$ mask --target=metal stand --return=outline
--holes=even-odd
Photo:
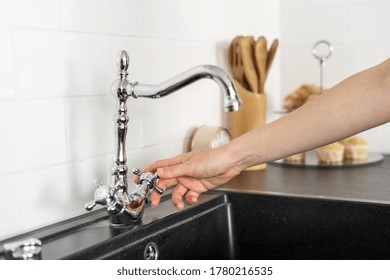
[[[323,80],[324,72],[324,67],[326,62],[330,57],[334,51],[334,47],[327,41],[325,40],[321,40],[314,44],[314,45],[312,49],[312,53],[315,58],[319,60],[320,66],[320,88],[323,89],[323,84],[324,78]],[[323,54],[322,52],[325,50]]]

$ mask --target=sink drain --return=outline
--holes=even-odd
[[[156,260],[158,259],[158,255],[159,251],[158,252],[158,247],[155,243],[151,242],[146,245],[144,252],[144,259],[147,260]]]

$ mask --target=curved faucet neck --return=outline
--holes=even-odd
[[[237,93],[237,90],[231,78],[222,68],[212,65],[199,65],[188,70],[158,85],[152,85],[137,83],[139,82],[134,83],[131,89],[131,95],[135,98],[141,97],[154,99],[164,97],[173,93],[201,79],[207,78],[216,82],[221,89],[224,96],[224,105],[225,111],[237,111],[242,103]]]

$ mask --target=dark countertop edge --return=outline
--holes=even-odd
[[[372,203],[390,205],[390,155],[384,154],[384,160],[364,166],[333,168],[321,168],[290,166],[267,164],[267,169],[256,171],[245,171],[229,182],[215,189],[220,191],[270,195],[310,198],[343,201]],[[368,176],[381,182],[381,184],[377,184],[368,188],[364,187],[364,179]],[[337,184],[339,189],[330,189],[323,187],[327,185]],[[312,179],[318,180],[318,187],[315,186],[317,182]]]
[[[223,187],[223,186],[215,190],[218,192],[219,190],[221,193],[225,192],[242,193],[262,195],[268,195],[288,197],[303,198],[321,199],[328,200],[336,201],[359,202],[366,203],[381,204],[390,205],[390,201],[382,200],[365,199],[353,198],[344,197],[330,196],[315,195],[313,194],[293,193],[279,192],[265,191],[249,189],[241,188]]]

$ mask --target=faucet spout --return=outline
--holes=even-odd
[[[168,80],[160,84],[156,85],[141,84],[137,82],[133,85],[131,93],[133,97],[138,98],[138,97],[151,98],[161,98],[173,93],[201,79],[207,78],[216,82],[221,89],[224,96],[224,102],[223,107],[226,112],[238,111],[241,105],[241,101],[234,83],[228,74],[222,69],[213,65],[199,65]]]

